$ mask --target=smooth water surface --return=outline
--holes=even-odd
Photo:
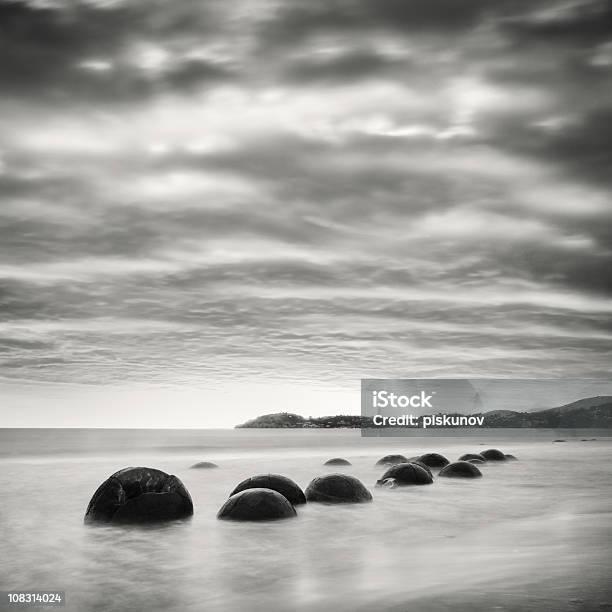
[[[588,443],[570,435],[564,443],[553,443],[556,433],[540,432],[530,437],[513,432],[493,432],[467,438],[361,438],[357,430],[237,430],[233,431],[61,430],[0,430],[0,534],[3,552],[0,558],[0,589],[53,589],[66,591],[66,610],[138,612],[368,610],[575,610],[608,609],[611,603],[608,579],[612,571],[612,439],[604,436]],[[192,495],[196,512],[193,519],[156,528],[92,527],[83,525],[83,514],[94,489],[114,471],[132,464],[155,467],[180,476]],[[342,470],[358,477],[373,491],[373,504],[347,506],[309,505],[298,507],[298,519],[265,523],[233,523],[216,520],[216,513],[232,489],[243,478],[268,471],[289,476],[304,488],[314,476]],[[460,454],[493,446],[517,455],[521,461],[482,465],[482,480],[435,479],[434,485],[387,490],[373,487],[384,470],[373,465],[381,455],[398,452],[409,456],[435,450],[455,460]],[[354,465],[347,468],[325,468],[322,461],[335,456],[347,457]],[[211,470],[190,470],[191,463],[212,459],[221,467]]]

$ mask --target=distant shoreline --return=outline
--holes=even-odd
[[[566,405],[532,412],[524,412],[505,410],[498,410],[469,414],[453,413],[449,416],[466,417],[483,417],[483,428],[512,428],[541,429],[612,428],[612,397],[594,397],[579,400]],[[378,429],[397,428],[393,425],[376,425],[371,416],[351,415],[338,415],[318,417],[304,417],[295,413],[282,412],[259,416],[242,424],[236,425],[237,429],[247,428],[300,429],[332,429],[345,428]],[[411,429],[421,428],[422,417],[427,415],[416,416],[415,425],[405,427]],[[446,429],[444,425],[432,425],[431,428]]]

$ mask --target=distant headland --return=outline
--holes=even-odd
[[[579,400],[562,406],[531,412],[523,412],[507,410],[497,410],[469,415],[484,417],[483,427],[496,428],[612,428],[612,396],[599,396]],[[263,415],[236,426],[236,428],[381,428],[373,423],[373,418],[359,415],[341,415],[317,417],[308,417],[286,412]],[[420,424],[420,416],[416,420]]]

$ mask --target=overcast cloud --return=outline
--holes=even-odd
[[[612,140],[612,3],[600,1],[308,0],[215,0],[44,0],[27,2],[0,0],[0,360],[5,389],[59,385],[167,385],[202,390],[251,382],[356,391],[361,377],[488,376],[608,376],[612,343]],[[330,411],[313,405],[312,414]]]

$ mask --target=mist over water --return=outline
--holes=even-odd
[[[503,602],[503,609],[529,609],[530,600],[542,609],[570,610],[602,607],[609,598],[608,576],[612,567],[606,540],[612,527],[610,466],[612,458],[611,438],[588,442],[569,436],[566,443],[551,443],[556,436],[544,431],[530,438],[506,432],[461,438],[362,439],[357,430],[296,431],[37,431],[2,430],[0,534],[5,552],[0,559],[0,589],[64,589],[67,611],[114,611],[355,610],[396,610],[413,602],[417,609],[445,609],[445,600],[467,610],[477,602],[481,609],[492,609],[493,602]],[[268,523],[236,523],[217,521],[216,513],[235,485],[246,476],[269,472],[285,474],[304,488],[313,477],[333,471],[321,464],[333,455],[347,457],[354,466],[335,469],[358,476],[374,493],[372,504],[349,506],[310,504],[298,508],[298,519]],[[196,507],[193,519],[155,528],[85,527],[82,521],[86,505],[97,486],[113,472],[128,465],[148,465],[178,475],[189,489]],[[439,478],[431,485],[390,491],[372,487],[384,470],[373,465],[381,455],[397,451],[408,456],[435,449],[453,460],[463,453],[491,446],[516,454],[521,461],[482,465],[483,478],[473,482]],[[190,471],[189,466],[197,460],[214,460],[220,469]]]

